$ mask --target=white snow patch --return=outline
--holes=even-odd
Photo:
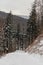
[[[43,56],[36,54],[30,54],[26,53],[23,51],[15,51],[17,52],[10,53],[1,58],[0,59],[0,65],[43,65]]]

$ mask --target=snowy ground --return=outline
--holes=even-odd
[[[0,58],[0,65],[43,65],[43,36],[42,35],[38,37],[35,41],[33,45],[28,48],[27,47],[27,52],[22,51],[18,50],[12,53],[7,54],[4,56]],[[29,53],[29,49],[30,47],[30,51]],[[31,52],[33,53],[30,53]]]
[[[40,35],[33,43],[33,44],[29,46],[26,50],[27,52],[32,53],[43,55],[43,35]]]
[[[17,52],[10,53],[6,55],[5,56],[0,58],[0,65],[43,65],[43,56],[36,54],[32,54],[26,53],[23,51],[15,51]]]

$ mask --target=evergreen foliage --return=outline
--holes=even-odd
[[[20,45],[20,23],[18,23],[17,26],[17,30],[16,35],[17,41],[16,48],[19,49]]]
[[[4,46],[3,44],[4,48],[4,52],[5,51],[7,52],[12,51],[12,29],[13,31],[12,26],[12,21],[13,23],[12,19],[12,15],[11,12],[10,12],[7,17],[6,20],[4,28]]]
[[[29,18],[27,24],[27,32],[29,43],[30,44],[33,42],[38,35],[38,30],[36,20],[36,13],[35,6],[36,8],[35,4],[34,4]]]

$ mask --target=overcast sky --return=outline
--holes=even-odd
[[[9,12],[11,10],[13,14],[20,15],[29,15],[30,11],[31,11],[32,5],[34,1],[35,0],[0,0],[0,10],[3,11]]]

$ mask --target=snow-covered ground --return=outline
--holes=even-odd
[[[36,40],[34,41],[32,45],[29,46],[26,50],[27,52],[32,53],[43,55],[43,35],[39,35],[41,36],[38,36]]]
[[[43,36],[41,34],[34,42],[32,45],[29,45],[31,46],[26,49],[27,52],[22,51],[18,50],[14,52],[7,54],[4,56],[0,57],[0,65],[43,65]],[[42,55],[41,56],[41,54],[42,54]]]
[[[23,51],[15,51],[17,52],[10,53],[0,58],[0,65],[43,65],[43,56],[36,54],[30,54],[26,52],[26,53]]]

